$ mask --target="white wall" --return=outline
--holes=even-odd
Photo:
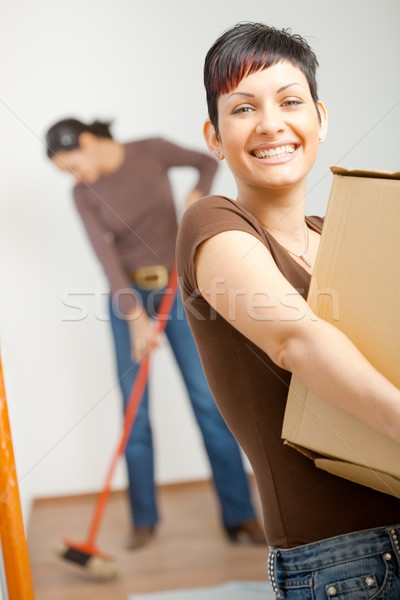
[[[202,81],[202,63],[208,47],[222,31],[240,20],[260,20],[279,27],[286,26],[307,37],[320,59],[320,94],[330,112],[330,132],[310,181],[309,213],[324,214],[331,181],[328,166],[337,162],[351,167],[399,170],[400,79],[398,73],[400,5],[397,0],[359,0],[325,3],[316,0],[256,1],[248,4],[238,0],[192,2],[187,0],[140,2],[136,0],[70,0],[66,3],[52,0],[13,0],[1,14],[0,39],[1,216],[0,221],[0,334],[21,491],[25,512],[32,497],[76,493],[98,489],[116,440],[120,423],[120,402],[114,369],[110,335],[103,308],[95,304],[107,288],[103,274],[89,246],[70,199],[70,179],[56,172],[44,157],[43,134],[51,122],[72,114],[84,119],[114,119],[114,134],[122,141],[150,135],[162,135],[184,145],[205,150],[200,129],[206,113]],[[161,482],[203,478],[209,471],[176,369],[166,348],[156,354],[152,409],[157,449],[157,479]],[[70,293],[85,293],[81,304],[88,310],[86,319],[71,322],[71,311],[63,302]],[[193,180],[192,172],[172,173],[178,205]],[[213,190],[234,195],[233,179],[222,166]],[[119,487],[125,483],[122,466],[115,483]]]

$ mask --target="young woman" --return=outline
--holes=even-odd
[[[204,76],[209,112],[203,132],[209,149],[219,160],[226,160],[237,184],[237,200],[216,196],[201,199],[184,214],[178,235],[177,258],[185,307],[212,393],[224,417],[253,466],[261,496],[267,540],[270,546],[269,577],[277,597],[292,600],[400,598],[400,500],[318,470],[309,459],[282,443],[281,433],[288,388],[292,372],[306,383],[311,390],[400,442],[400,391],[376,371],[341,332],[314,316],[305,300],[324,222],[318,217],[305,217],[306,179],[327,132],[327,110],[318,98],[316,79],[317,58],[305,40],[298,36],[257,23],[242,23],[225,32],[210,49],[205,60]]]
[[[183,148],[163,139],[144,139],[122,144],[113,140],[107,123],[86,124],[74,119],[65,119],[51,127],[46,136],[48,155],[56,167],[73,175],[76,181],[73,193],[76,206],[92,245],[104,269],[110,285],[110,317],[115,346],[119,379],[125,408],[137,376],[140,360],[157,342],[151,317],[157,312],[162,296],[167,292],[168,278],[174,264],[177,218],[168,173],[169,167],[190,166],[198,170],[199,176],[196,186],[187,198],[187,205],[209,191],[217,166],[216,161],[205,154]],[[192,406],[203,437],[221,507],[223,526],[231,541],[245,540],[255,543],[265,543],[265,539],[255,515],[247,480],[238,446],[216,407],[206,381],[178,292],[166,330],[166,334],[184,379]],[[131,549],[143,546],[152,538],[159,518],[154,481],[153,447],[148,405],[148,389],[145,390],[125,452],[129,479],[129,497],[134,526],[128,544]]]

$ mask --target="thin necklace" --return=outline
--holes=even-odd
[[[305,235],[306,245],[305,249],[302,254],[297,254],[294,252],[290,250],[285,247],[288,253],[300,259],[310,268],[312,267],[312,264],[310,260],[307,255],[307,253],[309,246],[309,233],[308,228],[306,222],[304,223],[305,231]]]
[[[297,254],[289,250],[287,250],[289,253],[296,257],[301,259],[310,269],[312,265],[312,264],[306,253],[307,253],[309,246],[309,231],[306,223],[304,223],[305,231],[306,245],[305,249],[301,255]]]

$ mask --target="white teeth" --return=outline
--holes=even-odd
[[[294,145],[287,145],[279,147],[268,149],[270,150],[255,151],[254,154],[257,158],[266,158],[277,157],[282,156],[286,154],[292,154],[296,149]]]

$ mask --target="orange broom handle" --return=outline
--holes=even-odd
[[[0,466],[0,518],[1,540],[9,600],[34,600],[34,595],[28,553],[19,494],[19,492],[9,420],[1,359],[0,357],[0,441],[1,445]]]
[[[111,489],[111,483],[118,460],[122,455],[125,449],[148,379],[150,352],[141,361],[138,374],[127,407],[125,414],[123,428],[116,451],[113,457],[107,473],[104,486],[98,498],[89,529],[87,541],[88,545],[94,545],[95,541]],[[166,328],[168,317],[171,312],[177,289],[177,274],[175,266],[170,276],[168,285],[161,302],[157,317],[156,331],[161,334]]]

